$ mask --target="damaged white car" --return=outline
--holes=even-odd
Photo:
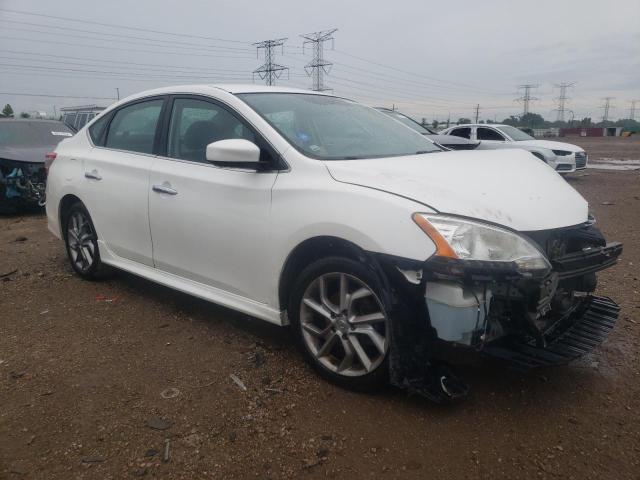
[[[434,143],[382,113],[349,100],[322,93],[264,86],[178,86],[148,91],[118,102],[58,148],[48,176],[47,209],[49,229],[65,242],[72,268],[82,277],[94,277],[106,264],[279,325],[290,324],[308,361],[324,377],[349,388],[369,388],[391,383],[440,401],[464,395],[468,388],[444,360],[450,350],[472,349],[503,359],[519,369],[567,363],[598,345],[614,325],[620,309],[611,299],[595,296],[595,272],[613,265],[623,249],[619,243],[606,243],[589,214],[587,202],[557,174],[525,150],[442,152]]]

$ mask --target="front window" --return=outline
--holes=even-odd
[[[191,99],[176,99],[173,104],[168,136],[167,157],[199,162],[206,162],[206,148],[208,144],[221,140],[232,139],[246,139],[255,143],[255,137],[245,124],[221,106],[203,100]]]
[[[534,137],[531,136],[519,129],[511,126],[501,126],[496,128],[510,137],[514,141],[523,141],[534,140]]]
[[[442,151],[437,146],[420,134],[407,128],[379,111],[342,98],[312,94],[264,93],[250,93],[237,95],[259,114],[298,150],[309,157],[324,160],[362,159],[401,156]]]

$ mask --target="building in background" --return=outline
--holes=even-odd
[[[80,105],[82,106],[65,107],[61,108],[62,116],[62,121],[71,128],[75,129],[77,131],[81,128],[107,107],[95,105]]]
[[[580,128],[560,128],[560,137],[569,136],[593,137],[614,136],[620,136],[623,130],[623,127],[587,127],[583,128],[579,127]]]

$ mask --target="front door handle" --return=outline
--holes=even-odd
[[[102,179],[103,178],[99,175],[97,170],[95,169],[90,172],[85,172],[84,176],[88,179],[98,180],[98,181]]]
[[[177,195],[178,191],[171,187],[171,184],[168,182],[164,182],[161,184],[152,186],[153,191],[160,193],[163,193],[171,195]]]

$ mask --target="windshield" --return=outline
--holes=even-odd
[[[237,95],[259,114],[298,150],[309,157],[324,160],[360,159],[399,156],[440,151],[442,150],[423,136],[401,125],[386,115],[376,110],[345,99],[322,95],[289,93],[251,93]]]
[[[534,140],[534,138],[529,135],[521,130],[517,128],[510,126],[500,126],[496,128],[504,133],[510,137],[515,141],[521,141]]]
[[[427,134],[433,134],[435,133],[409,117],[403,114],[396,111],[389,110],[383,109],[378,109],[383,113],[399,121],[405,125],[413,129],[419,133],[424,135]]]
[[[22,121],[6,120],[0,122],[0,146],[21,147],[34,147],[55,146],[63,139],[72,136],[73,132],[65,125],[61,122],[35,121]]]

